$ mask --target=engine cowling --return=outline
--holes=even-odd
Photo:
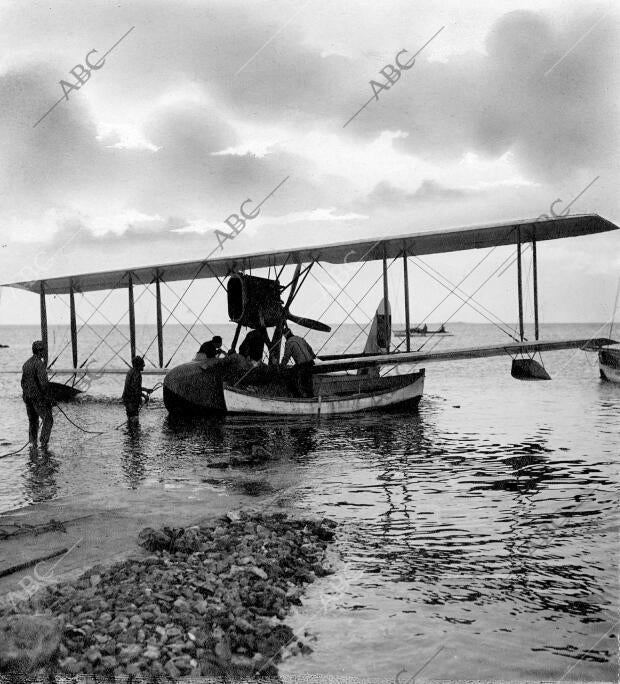
[[[261,326],[270,327],[276,326],[283,319],[283,305],[281,299],[281,289],[278,281],[239,273],[235,273],[230,276],[227,286],[228,304],[228,313],[231,321],[250,328],[257,328]]]
[[[281,297],[282,289],[278,281],[240,273],[234,273],[229,278],[227,287],[228,305],[228,313],[231,321],[253,329],[263,326],[267,328],[277,326],[281,321],[289,320],[308,328],[324,332],[331,332],[330,326],[319,321],[295,315],[285,309]]]

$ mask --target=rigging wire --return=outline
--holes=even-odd
[[[518,341],[518,338],[510,332],[504,329],[483,312],[477,309],[475,303],[473,305],[470,301],[474,296],[495,274],[498,269],[495,270],[474,292],[465,299],[457,291],[453,290],[450,291],[448,297],[450,294],[454,294],[463,302],[444,322],[444,324],[448,322],[467,304],[488,321],[502,332],[510,337],[515,341]],[[424,343],[416,350],[419,351],[431,340],[436,336],[436,333],[432,333]],[[425,272],[432,278],[442,286],[448,288],[448,286],[443,283],[431,273]]]
[[[613,308],[610,322],[609,337],[611,340],[615,318],[617,312],[620,295],[620,276],[618,280],[618,285],[615,297],[614,306]]]
[[[473,300],[473,296],[474,295],[469,295],[460,287],[467,278],[474,273],[474,272],[493,251],[492,249],[488,254],[483,257],[458,284],[454,285],[448,278],[420,258],[413,255],[416,259],[426,267],[445,280],[448,285],[453,288],[426,317],[422,320],[420,324],[425,322],[436,309],[448,299],[450,295],[454,293],[462,300],[462,298],[459,294],[459,292]],[[491,323],[497,326],[501,331],[510,336],[512,336],[510,332],[508,332],[499,326],[490,319],[486,317],[483,311],[485,311],[494,318],[516,335],[516,329],[511,328],[509,324],[505,322],[498,316],[485,306],[474,299],[474,303],[469,303],[470,307],[487,319]],[[435,279],[440,284],[448,289],[447,285]],[[417,268],[421,268],[419,264]],[[428,275],[432,275],[425,271]]]
[[[359,306],[359,302],[356,303],[352,296],[345,290],[341,288],[341,292],[346,295],[353,304],[353,310],[358,309],[362,313],[364,317],[368,317],[368,313]],[[330,304],[327,309],[325,309],[321,316],[328,311],[334,303],[338,303],[337,300],[326,287],[315,278],[317,280],[332,298],[332,302]],[[332,274],[327,271],[323,265],[319,262],[317,262],[319,267],[329,276],[336,285],[340,285],[337,280]],[[361,266],[358,270],[358,273],[361,269]]]
[[[467,304],[469,304],[469,300],[494,276],[504,265],[510,258],[509,257],[503,261],[482,283],[468,298],[467,300],[463,300],[463,302],[451,315],[446,322],[450,320]],[[418,348],[418,352],[435,336],[435,332]],[[520,342],[517,338],[510,334],[508,335],[517,342]],[[492,323],[498,327],[496,323]]]
[[[366,333],[371,323],[367,323],[365,327],[362,328],[358,323],[360,330],[352,341],[348,344],[343,353],[346,353],[357,340],[361,334]],[[368,296],[378,282],[383,278],[382,272],[370,286],[358,301],[359,304]],[[329,342],[344,323],[340,323],[325,342],[323,344],[317,352],[317,356],[326,345]],[[395,259],[394,259],[388,268],[394,263]]]
[[[119,350],[115,350],[109,342],[107,342],[107,338],[114,330],[118,330],[124,336],[118,327],[120,320],[115,324],[108,321],[112,328],[103,336],[96,331],[93,326],[89,326],[92,332],[98,337],[100,341],[91,352],[85,361],[81,364],[80,369],[84,366],[93,355],[98,348],[104,343],[110,348],[113,353],[112,357],[108,361],[103,368],[104,368],[117,356],[126,363],[128,363],[121,358]],[[59,373],[53,371],[52,366],[66,348],[65,346],[50,365],[50,370],[53,372],[52,379]],[[121,347],[121,351],[127,344],[128,338],[124,338],[127,340]],[[86,302],[93,306],[91,302],[86,298],[84,297]],[[67,308],[70,306],[62,300]],[[99,312],[106,319],[105,315]]]
[[[95,309],[80,326],[77,331],[78,335],[88,324],[91,319],[103,305],[115,290],[125,275],[122,275],[108,292],[98,307],[94,306],[89,300],[85,300]],[[69,339],[49,366],[51,368],[65,350],[71,344]],[[84,295],[82,292],[82,296],[84,299]],[[65,304],[64,300],[60,300]],[[96,348],[91,354],[95,352]]]

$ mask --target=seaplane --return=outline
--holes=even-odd
[[[137,348],[134,293],[137,288],[153,288],[156,302],[156,335],[157,361],[143,373],[163,376],[163,400],[169,413],[207,415],[228,413],[298,416],[319,416],[382,410],[412,411],[416,408],[424,391],[425,369],[421,364],[498,356],[510,357],[512,377],[521,380],[549,380],[549,374],[534,356],[548,351],[578,349],[598,352],[615,343],[610,338],[542,340],[539,335],[537,244],[549,240],[578,238],[614,230],[619,227],[596,213],[508,222],[298,248],[287,251],[273,251],[80,274],[5,284],[37,294],[40,301],[41,337],[48,349],[48,371],[67,380],[59,384],[66,397],[78,393],[93,352],[79,354],[76,298],[83,293],[124,289],[127,295],[129,358],[117,352],[113,358],[121,358],[125,367],[101,367],[97,373],[125,374],[133,357],[150,350]],[[519,326],[505,343],[427,351],[413,349],[408,270],[412,261],[426,255],[500,247],[513,246],[509,259],[516,262],[516,286]],[[291,312],[310,272],[323,264],[360,264],[359,269],[377,261],[382,275],[382,297],[370,327],[363,351],[344,349],[340,354],[318,355],[312,367],[312,396],[297,396],[290,381],[290,371],[280,365],[283,333],[288,323],[327,334],[332,330],[329,324]],[[237,326],[227,355],[215,358],[197,354],[195,358],[174,365],[175,354],[165,359],[165,323],[163,315],[161,285],[181,281],[189,283],[184,291],[206,279],[214,279],[226,298],[228,317]],[[68,298],[72,366],[57,367],[58,352],[49,348],[46,299],[51,296]],[[402,266],[405,326],[401,343],[393,346],[388,270]],[[525,338],[523,292],[523,251],[529,242],[532,251],[534,340]],[[254,360],[236,350],[243,330],[260,332],[266,341],[264,358]],[[412,368],[395,374],[391,369]],[[468,304],[472,296],[460,297]],[[452,292],[464,292],[455,285]]]

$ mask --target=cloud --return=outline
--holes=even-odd
[[[85,262],[103,268],[197,257],[211,250],[210,232],[249,199],[257,203],[287,176],[289,181],[265,204],[264,213],[229,249],[251,251],[540,215],[555,197],[571,198],[597,175],[601,179],[573,209],[591,209],[617,221],[618,80],[616,75],[617,11],[595,25],[601,15],[588,3],[561,4],[544,0],[539,11],[505,11],[534,1],[481,2],[475,12],[461,3],[393,0],[381,5],[363,0],[353,6],[322,3],[292,6],[285,0],[270,0],[254,5],[235,0],[209,2],[145,0],[116,4],[94,0],[78,12],[73,1],[55,0],[53,9],[41,2],[8,2],[0,6],[0,36],[5,52],[0,61],[0,239],[9,245],[0,258],[10,272],[15,262],[60,247],[73,226],[81,227],[72,256],[49,271],[80,270]],[[442,24],[447,28],[416,58],[416,64],[343,130],[342,124],[371,94],[369,83],[402,47],[415,52]],[[33,129],[34,122],[61,96],[59,81],[94,48],[101,54],[132,26],[136,27],[83,86]]]
[[[364,204],[371,206],[388,207],[395,209],[411,206],[421,202],[436,201],[448,201],[461,199],[472,194],[471,190],[447,187],[431,179],[426,179],[413,193],[396,187],[388,182],[382,182],[376,185],[372,192],[364,200]]]

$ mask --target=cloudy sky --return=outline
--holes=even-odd
[[[571,213],[596,212],[619,224],[618,179],[619,70],[618,65],[619,11],[612,2],[565,0],[418,0],[132,0],[76,2],[0,0],[0,281],[8,282],[63,274],[206,257],[218,244],[214,233],[247,197],[259,201],[285,177],[289,178],[240,236],[224,245],[227,255],[540,216],[553,203],[558,214],[585,189],[570,208]],[[546,244],[540,249],[543,314],[551,321],[602,321],[609,318],[620,271],[620,234],[611,234]],[[401,63],[423,47],[412,67],[345,126],[350,117],[374,94],[369,81],[386,82],[379,72],[402,50]],[[0,324],[37,320],[36,296],[6,296],[0,302]],[[492,282],[484,303],[514,321],[514,266],[504,282]],[[97,60],[125,35],[96,71],[42,120],[37,122],[63,94],[60,80],[75,84],[72,67]],[[456,281],[483,255],[459,255],[428,260]],[[441,294],[426,276],[414,272],[416,317]],[[480,320],[464,309],[457,319]]]

